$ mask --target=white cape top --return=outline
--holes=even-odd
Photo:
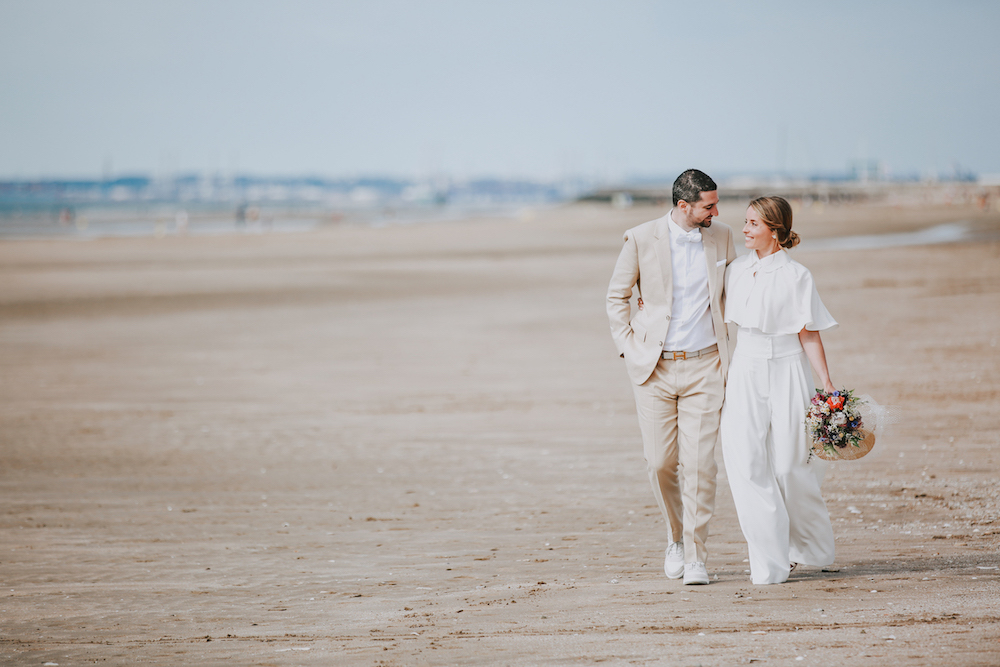
[[[790,258],[784,249],[760,259],[755,250],[733,261],[727,268],[725,276],[726,301],[724,321],[743,327],[754,328],[771,335],[797,334],[804,328],[814,332],[832,329],[838,325],[821,301],[811,274],[807,268]]]

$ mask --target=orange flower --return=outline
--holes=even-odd
[[[830,408],[834,410],[839,410],[844,406],[845,400],[843,396],[832,396],[827,399],[827,403]]]

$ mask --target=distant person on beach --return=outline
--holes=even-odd
[[[822,303],[809,270],[789,257],[785,250],[799,243],[798,235],[792,231],[792,208],[782,197],[764,197],[753,200],[747,210],[743,233],[748,253],[731,264],[726,273],[726,322],[738,325],[738,334],[726,388],[721,427],[722,448],[727,474],[742,531],[748,544],[751,579],[754,584],[784,583],[797,564],[824,566],[834,562],[835,550],[832,525],[819,489],[825,462],[810,456],[804,419],[813,391],[810,363],[826,392],[833,392],[820,332],[838,325]]]
[[[671,579],[683,578],[685,584],[708,584],[706,540],[715,502],[717,468],[715,456],[729,355],[729,342],[724,317],[724,276],[727,265],[737,257],[730,228],[713,222],[719,200],[716,183],[703,172],[691,168],[676,178],[672,190],[673,207],[665,216],[628,230],[607,291],[607,309],[613,339],[632,381],[644,451],[653,492],[667,526],[667,544],[663,571]],[[639,297],[634,313],[630,301],[634,289]]]

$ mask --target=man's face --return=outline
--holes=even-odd
[[[700,193],[699,199],[692,204],[682,200],[677,203],[683,221],[690,230],[697,227],[706,228],[711,227],[712,217],[720,215],[717,206],[719,199],[717,191],[705,191]]]

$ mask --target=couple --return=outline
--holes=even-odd
[[[719,199],[716,184],[703,172],[692,169],[681,174],[673,183],[673,207],[667,215],[628,230],[608,289],[607,305],[613,339],[632,381],[652,491],[669,528],[664,573],[687,584],[709,584],[706,542],[716,494],[715,445],[721,434],[724,460],[742,531],[747,541],[753,584],[783,583],[797,563],[824,566],[834,561],[833,528],[820,493],[821,461],[809,461],[804,418],[813,391],[809,363],[827,391],[833,391],[819,332],[837,326],[819,298],[809,271],[783,251],[797,244],[789,203],[779,197],[755,198],[747,209],[743,235],[749,254],[737,258],[730,228],[712,223]],[[740,327],[731,364],[727,323]],[[634,288],[638,292],[637,310],[633,314],[630,302]]]

